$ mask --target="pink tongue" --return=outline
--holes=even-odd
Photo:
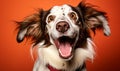
[[[69,43],[64,43],[66,44],[60,44],[59,49],[59,53],[60,51],[61,56],[66,58],[70,56],[71,54],[72,47],[71,46]]]

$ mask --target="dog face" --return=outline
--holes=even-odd
[[[49,14],[48,15],[46,20],[48,31],[49,34],[55,39],[56,39],[62,36],[68,36],[72,38],[74,33],[77,34],[75,33],[79,31],[79,26],[75,25],[77,24],[81,24],[76,22],[79,20],[78,19],[78,16],[76,12],[72,10],[70,6],[66,5],[61,5],[63,6],[56,6],[51,9]]]
[[[87,41],[87,38],[91,38],[90,34],[90,30],[92,30],[95,34],[95,30],[98,29],[104,30],[103,31],[106,36],[108,36],[110,35],[110,29],[107,20],[106,13],[98,10],[94,8],[91,6],[84,4],[86,3],[81,2],[77,7],[73,7],[69,5],[55,6],[50,9],[51,10],[46,11],[40,10],[38,14],[34,14],[30,16],[26,17],[26,18],[24,21],[20,22],[18,22],[18,27],[19,31],[17,36],[17,40],[18,42],[22,42],[23,41],[25,37],[31,37],[33,42],[35,45],[43,41],[44,41],[44,45],[48,45],[46,47],[50,45],[54,45],[56,47],[60,57],[64,59],[70,60],[74,55],[74,51],[78,48],[81,48],[86,45]]]
[[[78,29],[81,27],[77,26],[81,24],[81,21],[77,20],[79,19],[78,16],[77,12],[74,11],[70,6],[66,5],[61,5],[63,6],[54,6],[50,11],[50,12],[47,17],[46,20],[47,25],[46,25],[47,27],[51,42],[53,43],[51,44],[54,44],[58,50],[60,55],[62,58],[66,58],[67,59],[72,57],[72,53],[74,46],[74,45],[76,41],[77,39],[78,41],[79,33],[80,30]]]

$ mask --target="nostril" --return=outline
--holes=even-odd
[[[67,27],[67,24],[64,24],[64,27]]]
[[[58,28],[61,28],[62,27],[59,23],[58,26]]]
[[[64,24],[64,28],[69,28],[69,26],[66,22],[66,24]]]
[[[61,27],[61,25],[59,23],[56,27],[56,29],[60,29]]]

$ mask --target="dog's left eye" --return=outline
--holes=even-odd
[[[77,17],[76,13],[72,12],[68,14],[71,19],[76,20],[77,18]]]
[[[49,22],[54,21],[55,17],[56,16],[50,15],[48,18],[48,23],[51,23]]]

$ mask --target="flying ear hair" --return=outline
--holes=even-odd
[[[18,23],[18,27],[17,27],[19,31],[18,30],[17,38],[17,42],[19,42],[19,43],[23,41],[25,37],[31,37],[34,41],[34,39],[38,39],[38,36],[39,38],[42,34],[41,30],[43,30],[39,27],[41,27],[41,22],[42,20],[41,19],[42,15],[41,15],[43,11],[44,10],[40,10],[39,14],[34,14],[29,16],[25,18],[26,19],[21,22],[16,22]]]
[[[104,35],[109,36],[111,33],[107,18],[106,13],[102,11],[100,11],[95,8],[91,5],[85,4],[85,3],[83,0],[78,6],[82,14],[82,17],[85,19],[83,19],[85,24],[87,24],[87,25],[95,34],[95,30],[98,29],[102,29],[104,33]]]

